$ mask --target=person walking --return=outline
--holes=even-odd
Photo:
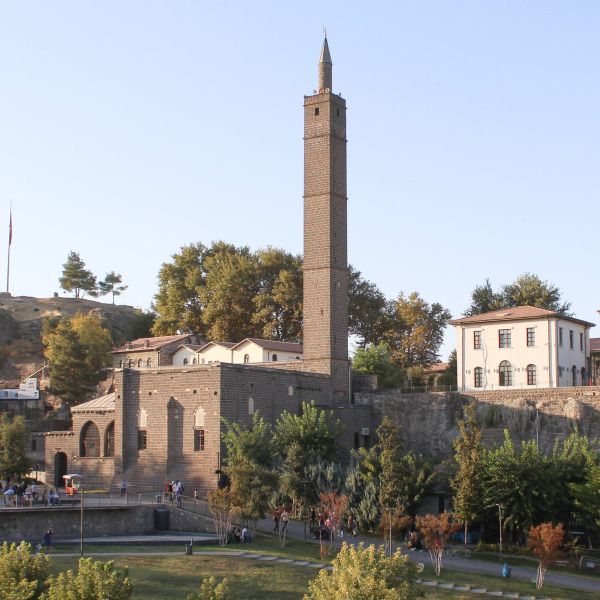
[[[121,481],[120,486],[120,495],[121,497],[125,497],[127,493],[128,481],[125,479]]]
[[[184,489],[182,482],[178,480],[177,480],[175,488],[175,493],[177,502],[177,506],[178,508],[182,508],[182,500]]]
[[[51,529],[48,529],[44,534],[42,540],[42,547],[46,552],[50,552],[52,543],[52,535],[53,533]]]
[[[281,533],[284,534],[286,533],[289,519],[289,513],[285,507],[283,511],[281,514],[281,518],[282,528]]]
[[[273,514],[273,517],[272,517],[274,524],[273,532],[279,532],[279,514],[276,510]]]

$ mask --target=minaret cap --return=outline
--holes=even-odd
[[[318,89],[319,93],[332,90],[332,61],[326,36],[325,36],[321,52],[318,68]]]

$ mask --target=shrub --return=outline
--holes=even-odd
[[[39,598],[49,571],[50,559],[46,554],[31,555],[32,546],[22,541],[20,545],[4,542],[0,549],[0,593],[3,600],[31,600]]]

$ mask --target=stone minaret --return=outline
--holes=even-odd
[[[332,92],[332,63],[327,40],[325,37],[318,67],[318,91],[313,95],[304,97],[304,330],[303,338],[305,370],[331,374],[332,400],[348,402],[349,389],[348,327],[347,219],[346,130],[346,104],[344,99]]]

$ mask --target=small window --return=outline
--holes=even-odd
[[[571,330],[569,332],[569,345],[570,349],[574,349],[574,332],[575,331]]]
[[[192,364],[195,365],[197,364],[197,358],[193,358],[192,360]]]
[[[512,367],[510,361],[502,361],[499,366],[499,386],[512,386]]]
[[[278,358],[277,354],[273,354],[272,356],[272,360],[273,362],[277,362]]]
[[[252,397],[251,396],[248,400],[248,414],[250,415],[254,414],[254,401]]]
[[[37,450],[37,440],[36,438],[32,438],[31,441],[31,450],[32,452],[36,452]]]
[[[481,331],[478,330],[473,332],[473,348],[476,349],[481,349]]]
[[[132,368],[133,366],[133,360],[130,359],[128,362],[128,368]]]
[[[314,110],[314,114],[315,116],[319,116],[319,107],[316,107]]]
[[[244,364],[246,364],[250,362],[250,358],[249,354],[245,354],[244,357]]]
[[[144,367],[143,366],[143,361],[144,363],[143,359],[139,358],[137,364],[138,368]]]
[[[146,364],[147,368],[153,367],[152,366],[152,359],[150,358],[148,358],[146,362]]]
[[[138,450],[145,450],[147,447],[147,431],[145,430],[138,430]]]
[[[119,368],[123,368],[124,362],[125,361],[121,360],[119,362]]]
[[[584,333],[580,332],[579,336],[580,338],[580,351],[584,352]]]
[[[482,387],[483,383],[483,369],[480,367],[476,367],[474,370],[474,387],[478,388]]]
[[[527,385],[536,385],[536,366],[530,363],[527,367]]]
[[[511,348],[511,329],[499,329],[499,348]]]
[[[200,451],[204,451],[205,447],[205,429],[194,429],[194,451],[196,452]]]
[[[336,110],[336,116],[339,117],[340,115],[340,110],[338,107]]]
[[[527,346],[530,347],[534,347],[535,345],[535,328],[531,327],[532,328],[527,328]]]
[[[354,432],[354,449],[357,450],[360,448],[360,436],[359,432]]]
[[[183,365],[188,365],[188,358],[184,358],[183,361]]]
[[[561,327],[559,327],[559,346],[562,347],[563,345],[563,328]]]

